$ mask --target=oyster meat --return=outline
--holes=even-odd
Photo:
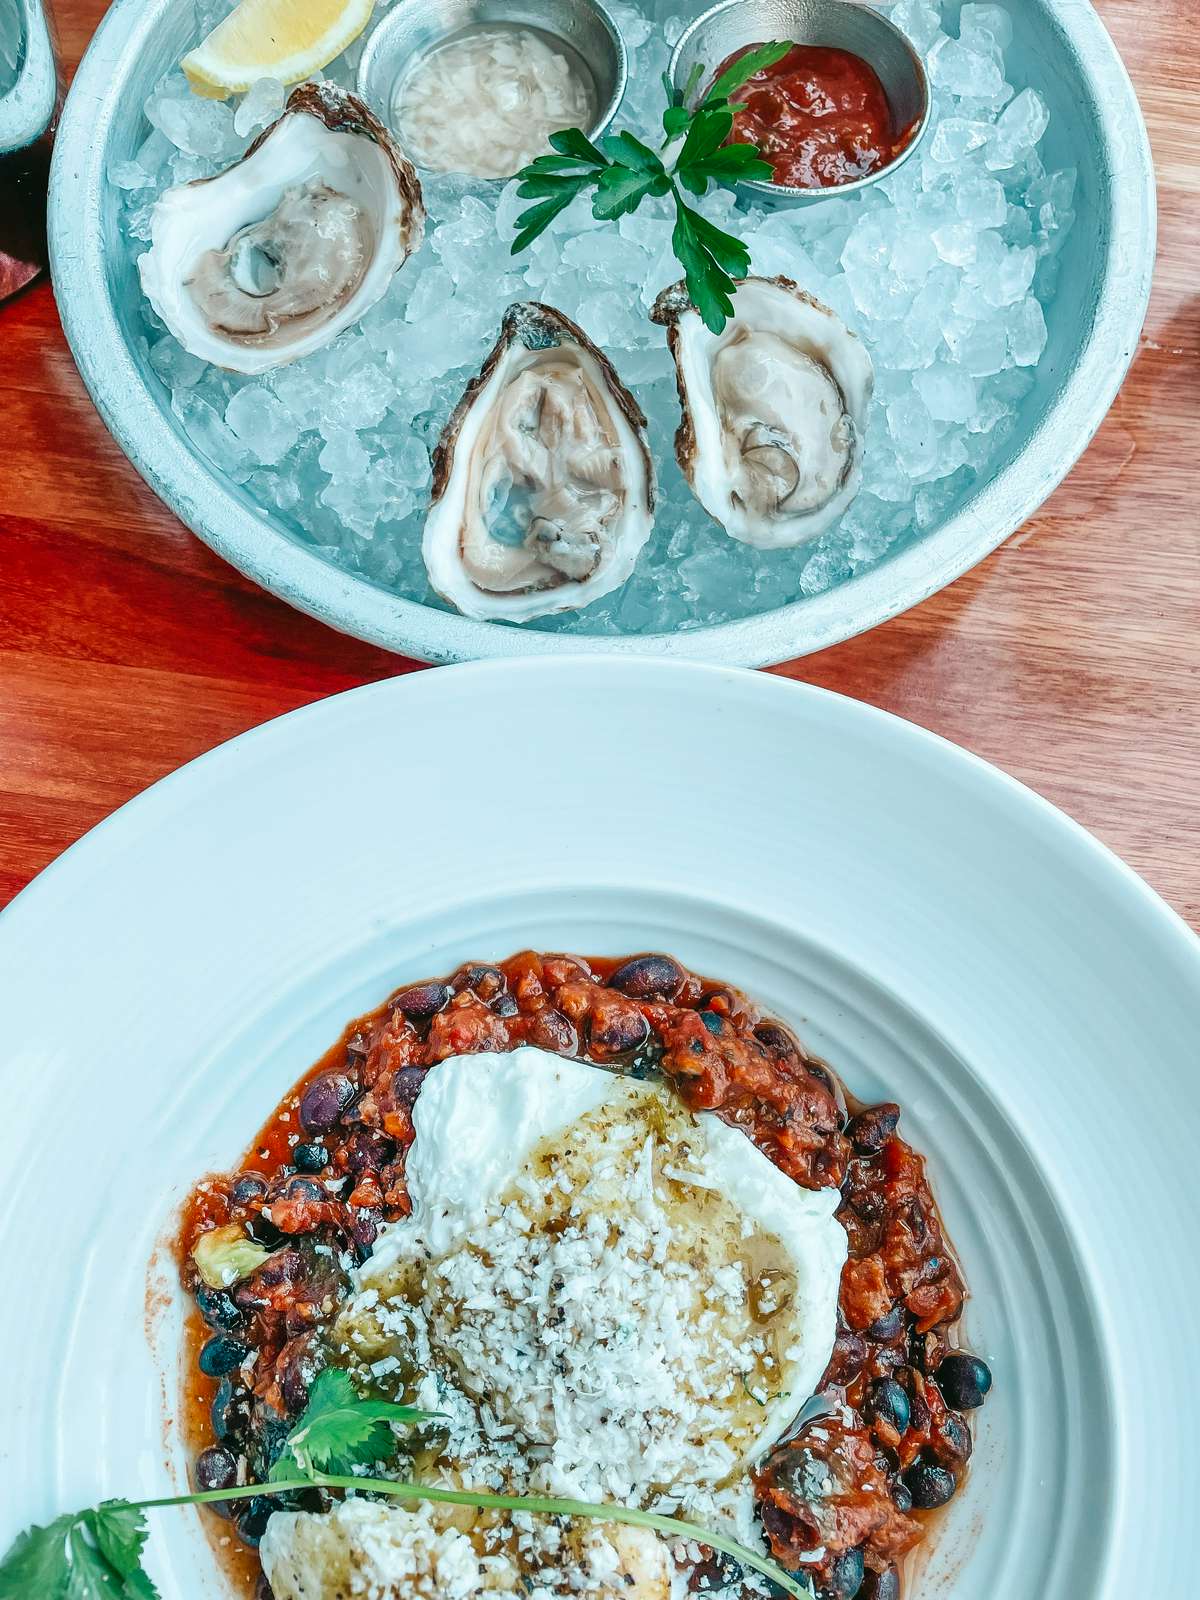
[[[830,527],[846,511],[861,485],[863,431],[873,387],[873,364],[863,344],[834,313],[787,278],[748,278],[737,287],[733,316],[719,335],[708,330],[681,283],[662,292],[650,315],[666,327],[676,370],[682,417],[675,444],[678,462],[702,505],[735,539],[762,548],[784,548],[809,542]]]
[[[424,530],[423,555],[433,589],[467,616],[518,621],[586,605],[626,582],[653,526],[654,474],[644,435],[645,418],[604,354],[562,312],[538,303],[517,303],[506,311],[499,339],[451,417],[434,454],[432,499]]]
[[[307,355],[337,337],[384,294],[394,274],[422,241],[425,214],[419,181],[413,167],[362,101],[331,84],[305,83],[293,91],[280,118],[260,135],[240,161],[219,175],[175,186],[162,196],[152,211],[151,249],[138,261],[142,286],[155,311],[186,350],[221,367],[254,374]]]

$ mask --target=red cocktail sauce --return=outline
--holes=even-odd
[[[756,144],[773,167],[776,184],[807,188],[836,187],[867,175],[891,163],[907,145],[915,130],[913,125],[898,130],[881,81],[868,62],[850,52],[832,47],[796,45],[776,64],[754,75],[732,98],[746,108],[735,115],[732,140]],[[721,73],[747,52],[739,49],[720,66]]]

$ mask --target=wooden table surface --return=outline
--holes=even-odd
[[[1100,0],[1099,7],[1129,66],[1148,118],[1158,166],[1161,219],[1159,269],[1149,321],[1128,381],[1092,449],[1039,515],[982,565],[925,605],[858,639],[776,670],[888,708],[944,735],[1020,777],[1093,830],[1200,929],[1200,511],[1200,154],[1200,43],[1192,0]],[[416,665],[330,631],[264,594],[213,555],[162,506],[114,445],[87,397],[65,343],[45,280],[0,311],[0,905],[84,831],[143,787],[215,744],[295,706]],[[73,69],[104,7],[103,0],[55,0],[62,60]]]

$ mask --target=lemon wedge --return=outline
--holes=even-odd
[[[364,31],[375,0],[242,0],[181,63],[194,93],[216,99],[247,90],[257,79],[272,78],[287,84],[298,82],[327,65]]]

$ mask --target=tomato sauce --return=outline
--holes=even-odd
[[[890,164],[908,146],[916,127],[899,128],[879,77],[867,61],[850,52],[826,46],[795,45],[780,61],[754,75],[735,97],[744,108],[735,114],[731,140],[755,144],[774,168],[774,182],[791,187],[832,188],[857,180]],[[720,67],[722,72],[746,53],[738,50]]]

